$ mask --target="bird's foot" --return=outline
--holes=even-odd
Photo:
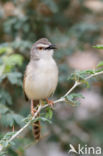
[[[52,100],[48,100],[46,97],[46,101],[48,105],[49,104],[53,109],[54,103]]]

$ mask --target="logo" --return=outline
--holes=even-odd
[[[99,147],[88,147],[87,145],[81,146],[79,143],[76,150],[75,148],[72,144],[68,145],[70,146],[70,149],[68,153],[70,154],[74,154],[72,153],[77,154],[81,154],[84,155],[82,154],[86,155],[84,154],[92,155],[90,154],[94,155],[97,155],[98,156],[102,154],[102,150],[101,147],[97,146]]]

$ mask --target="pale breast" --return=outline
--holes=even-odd
[[[29,64],[26,71],[26,75],[24,87],[25,92],[29,99],[44,99],[50,96],[55,90],[57,85],[58,79],[58,71],[57,66],[54,60],[53,59],[43,60],[44,59],[37,61],[33,63],[33,62]]]

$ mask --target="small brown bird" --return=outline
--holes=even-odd
[[[56,46],[50,43],[47,38],[42,38],[34,43],[31,50],[31,55],[29,64],[28,64],[25,72],[23,85],[24,91],[25,94],[28,99],[31,100],[31,112],[33,116],[35,112],[37,108],[36,108],[39,103],[40,100],[45,100],[45,98],[48,102],[47,98],[51,96],[54,92],[56,88],[58,81],[58,69],[55,61],[53,58],[54,49],[56,49]],[[33,126],[33,130],[36,141],[40,139],[40,121],[36,121]]]

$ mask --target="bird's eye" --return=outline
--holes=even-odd
[[[43,47],[38,47],[39,50],[43,50]]]

